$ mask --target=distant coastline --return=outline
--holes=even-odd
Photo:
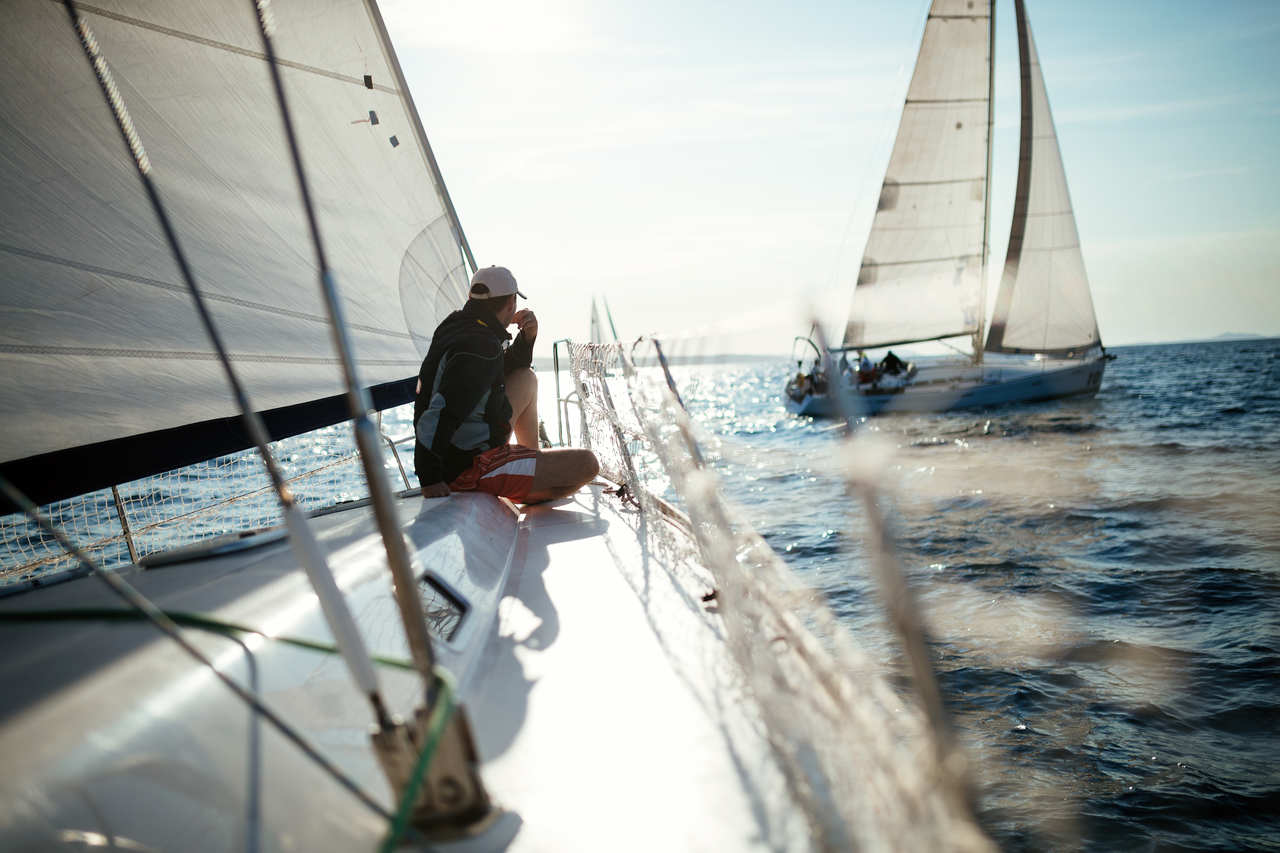
[[[1245,341],[1256,341],[1280,339],[1280,334],[1269,335],[1250,333],[1225,332],[1212,337],[1157,341],[1142,341],[1115,345],[1116,347],[1157,346],[1187,344],[1218,343]]]
[[[673,366],[690,366],[723,364],[780,363],[790,362],[789,356],[783,353],[748,354],[731,354],[677,355],[668,356],[668,362]],[[1268,335],[1249,333],[1225,332],[1212,337],[1154,341],[1140,341],[1111,345],[1108,349],[1118,349],[1130,347],[1144,347],[1273,340],[1280,339],[1280,334]],[[549,356],[539,356],[534,359],[534,369],[550,370],[554,364]],[[568,370],[568,359],[562,355],[561,370]]]

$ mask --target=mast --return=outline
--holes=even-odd
[[[591,310],[589,330],[589,340],[592,345],[603,345],[603,337],[597,302],[593,296],[591,304]]]
[[[615,342],[620,342],[620,338],[613,320],[611,310],[607,298],[601,296],[604,306],[607,320]]]
[[[1020,131],[1019,162],[1010,235],[1006,252],[1005,268],[992,321],[987,348],[994,350],[1002,348],[1005,325],[1012,304],[1016,274],[1022,251],[1027,221],[1027,210],[1030,197],[1031,170],[1034,144],[1034,122],[1030,62],[1025,14],[1020,0],[1014,0],[1016,15],[1020,70]]]
[[[992,165],[994,94],[994,82],[996,39],[996,0],[991,0],[989,12],[988,63],[988,105],[986,151],[986,172],[984,192],[985,203],[978,313],[978,327],[973,337],[973,350],[975,363],[981,364],[983,360],[983,348],[985,333],[985,320],[989,250],[991,192],[990,188]]]

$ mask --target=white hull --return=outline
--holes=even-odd
[[[1086,361],[1044,360],[995,363],[979,366],[949,362],[920,366],[913,382],[888,392],[874,387],[845,387],[844,391],[859,415],[942,412],[960,409],[984,408],[1095,394],[1100,386],[1106,362],[1105,357]],[[785,395],[786,408],[789,413],[819,417],[832,417],[838,414],[836,402],[829,394],[807,395],[801,400]]]

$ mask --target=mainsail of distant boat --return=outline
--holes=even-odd
[[[845,346],[868,348],[978,333],[981,327],[981,291],[986,251],[992,78],[989,58],[992,30],[991,3],[936,0],[927,19],[917,63],[907,94],[896,141],[888,166],[854,292],[851,315],[844,337]]]
[[[973,355],[970,364],[922,365],[899,379],[848,371],[844,384],[874,412],[884,408],[925,411],[1043,399],[1097,391],[1105,362],[1061,157],[1039,62],[1022,0],[1014,0],[1021,67],[1021,128],[1017,188],[1006,261],[989,333],[984,327],[990,228],[991,135],[994,85],[994,2],[935,0],[931,8],[854,291],[850,316],[839,351],[856,351],[969,336]],[[832,402],[793,383],[788,387],[788,408],[808,414],[832,414]],[[984,358],[993,353],[1035,356],[1036,361]]]

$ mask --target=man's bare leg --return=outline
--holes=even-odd
[[[533,481],[529,494],[523,502],[527,504],[537,503],[571,495],[595,477],[599,470],[598,460],[590,450],[574,448],[539,451]]]
[[[538,503],[573,494],[595,477],[599,470],[599,463],[592,451],[576,448],[540,450],[537,457],[534,477],[530,492],[523,502],[527,504]],[[538,450],[537,379],[531,368],[520,368],[505,376],[506,392],[513,411],[512,426],[515,443]]]
[[[511,404],[513,413],[511,422],[515,443],[532,449],[538,449],[537,377],[531,368],[518,368],[505,376],[506,394]]]

